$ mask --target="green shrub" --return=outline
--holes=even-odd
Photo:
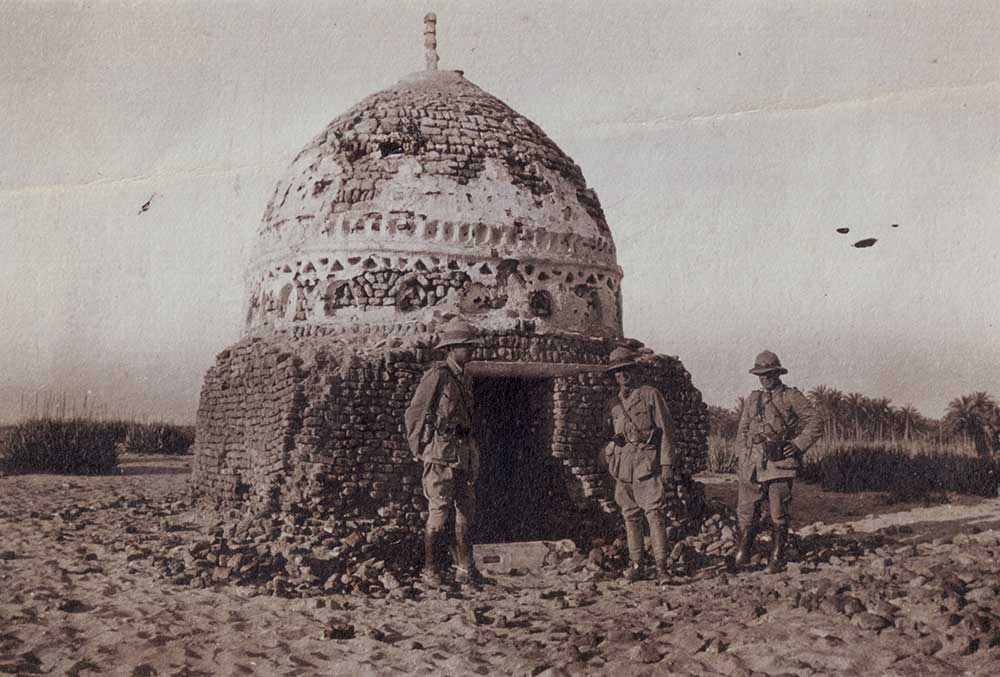
[[[110,474],[117,468],[117,444],[125,436],[126,423],[73,419],[34,419],[10,426],[5,435],[0,448],[0,466],[7,470],[17,472],[47,472],[73,474]]]
[[[937,494],[948,492],[990,497],[997,496],[997,480],[995,464],[990,460],[957,454],[934,452],[912,454],[902,449],[884,446],[851,446],[832,449],[818,459],[808,459],[801,475],[806,481],[819,483],[824,490],[842,492],[876,491],[890,493],[896,500],[912,500],[925,499]]]

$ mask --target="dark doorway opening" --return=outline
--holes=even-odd
[[[480,447],[481,463],[477,487],[476,539],[482,543],[538,540],[546,537],[550,506],[558,480],[558,467],[547,461],[546,448],[552,434],[552,381],[548,379],[482,378],[474,381],[474,393],[476,413],[475,434]]]

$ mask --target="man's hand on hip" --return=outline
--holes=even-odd
[[[783,459],[789,459],[798,458],[802,453],[800,449],[792,443],[788,442],[783,449]]]

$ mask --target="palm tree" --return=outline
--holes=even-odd
[[[830,417],[827,405],[827,395],[829,388],[824,385],[818,385],[811,389],[807,394],[813,405],[823,417],[824,421],[824,437],[829,438],[829,425]]]
[[[844,400],[846,412],[853,421],[855,440],[861,440],[861,421],[867,399],[863,394],[855,392],[847,394]]]
[[[838,432],[839,438],[846,438],[853,425],[853,412],[847,396],[837,389],[836,393],[837,397],[834,407],[834,412],[835,426]]]
[[[895,406],[890,406],[886,420],[886,429],[892,443],[895,444],[898,437],[902,436],[903,428],[902,418],[900,412],[900,408]]]
[[[884,440],[887,423],[891,425],[892,408],[890,399],[886,398],[874,398],[870,400],[870,409],[872,418],[873,430],[873,439]]]
[[[988,457],[993,446],[997,421],[1000,420],[1000,412],[994,400],[986,393],[981,391],[968,395],[964,395],[951,401],[948,406],[944,421],[945,425],[952,431],[972,437],[978,456]]]
[[[824,437],[829,440],[837,437],[837,417],[843,394],[839,391],[824,385],[818,385],[809,391],[809,397],[824,418]]]
[[[897,416],[903,437],[907,442],[911,441],[912,435],[918,422],[918,418],[921,418],[919,413],[911,404],[907,404],[897,409]]]
[[[873,440],[875,435],[876,408],[873,399],[866,396],[862,396],[857,408],[857,415],[859,423],[860,435],[860,439]]]

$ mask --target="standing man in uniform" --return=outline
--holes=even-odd
[[[753,391],[746,400],[741,414],[736,443],[738,458],[738,496],[737,515],[740,534],[739,548],[734,563],[737,568],[745,566],[750,560],[757,529],[757,512],[764,502],[768,503],[772,527],[772,548],[768,562],[768,572],[775,573],[784,568],[784,552],[790,520],[789,512],[793,481],[802,465],[802,456],[822,435],[822,420],[806,396],[796,389],[783,384],[780,376],[787,373],[776,354],[765,350],[759,354],[750,373],[758,376],[763,389]]]
[[[623,574],[627,581],[639,578],[644,553],[643,514],[648,522],[658,579],[669,578],[669,551],[665,523],[666,485],[672,487],[674,456],[672,441],[674,427],[662,394],[655,387],[640,384],[636,353],[625,348],[617,348],[610,354],[608,371],[615,379],[619,387],[617,397],[613,398],[610,414],[613,437],[604,450],[609,472],[615,481],[614,498],[621,510],[625,523],[630,565]]]
[[[423,376],[404,416],[408,442],[412,452],[423,464],[422,488],[428,503],[428,516],[425,530],[423,579],[431,586],[441,586],[442,580],[435,564],[435,555],[444,536],[445,527],[450,511],[455,510],[455,536],[456,582],[478,584],[483,580],[475,568],[470,533],[474,520],[476,500],[475,485],[479,469],[479,449],[472,434],[473,400],[471,383],[465,369],[478,342],[470,325],[457,318],[445,326],[442,338],[435,348],[447,351],[447,360],[433,364]]]

